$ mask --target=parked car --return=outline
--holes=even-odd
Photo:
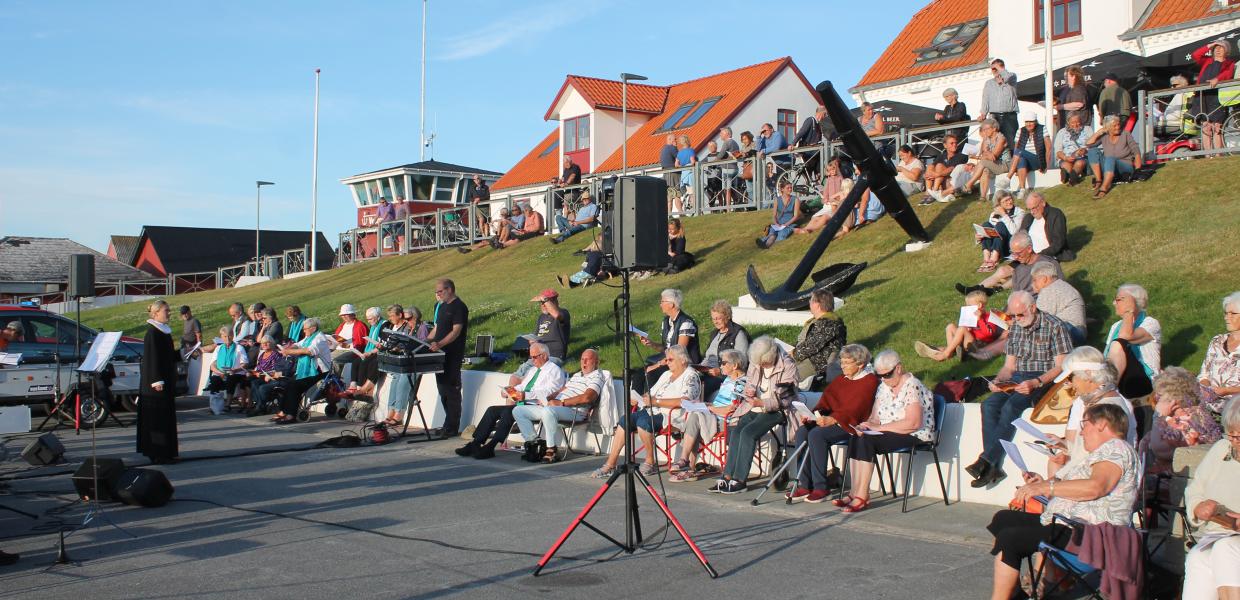
[[[52,405],[59,394],[68,391],[77,380],[75,368],[87,354],[98,332],[86,326],[80,326],[72,319],[34,307],[10,305],[0,305],[0,327],[5,327],[14,322],[18,324],[18,335],[2,352],[21,355],[17,366],[0,365],[0,405]],[[116,374],[110,389],[116,398],[131,401],[137,394],[140,364],[142,356],[142,340],[130,337],[122,337],[111,358],[111,365]],[[180,375],[177,392],[183,392],[185,365],[181,362],[177,368]]]

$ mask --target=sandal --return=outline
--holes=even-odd
[[[286,416],[279,419],[273,421],[273,424],[279,425],[290,424],[295,422],[295,418],[291,416]]]
[[[686,482],[695,481],[701,478],[703,475],[693,470],[682,470],[671,475],[670,481],[675,482]]]
[[[832,500],[832,504],[837,507],[843,508],[851,504],[853,497],[849,494],[843,497]]]
[[[1108,188],[1098,188],[1093,195],[1093,199],[1097,200],[1105,197],[1109,193],[1110,189]]]
[[[677,473],[691,469],[688,460],[684,459],[677,459],[669,465],[669,473]]]
[[[558,453],[554,447],[548,448],[546,452],[542,458],[540,462],[543,464],[552,464],[560,462],[560,459]]]
[[[278,413],[280,414],[273,415],[269,420],[273,422],[278,421],[288,416],[289,415],[285,415],[282,413]]]
[[[609,467],[605,465],[600,467],[591,473],[589,477],[596,479],[608,479],[614,474],[616,470],[614,466]]]
[[[857,504],[851,503],[843,507],[841,512],[852,514],[853,513],[861,512],[869,507],[869,499],[859,499],[861,503]]]

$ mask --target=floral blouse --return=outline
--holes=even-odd
[[[682,398],[689,401],[702,402],[702,385],[697,371],[691,368],[686,368],[679,378],[674,378],[670,370],[663,373],[658,380],[650,389],[650,396],[655,399],[662,400],[676,398]],[[660,408],[655,410],[664,411],[668,410]]]
[[[1138,465],[1136,451],[1123,439],[1113,439],[1104,443],[1080,461],[1061,472],[1059,478],[1064,481],[1087,479],[1091,476],[1093,465],[1102,462],[1114,462],[1121,470],[1121,476],[1114,489],[1102,497],[1089,501],[1076,501],[1060,497],[1052,497],[1041,517],[1041,524],[1051,524],[1053,515],[1057,514],[1090,524],[1108,523],[1119,526],[1130,525],[1137,495]]]
[[[909,374],[897,393],[889,386],[884,383],[879,384],[875,397],[874,412],[880,424],[896,422],[904,418],[906,407],[915,402],[921,405],[921,426],[910,435],[928,443],[934,439],[934,403],[932,393],[915,377]]]
[[[1198,379],[1208,381],[1212,387],[1231,387],[1240,386],[1240,348],[1228,353],[1225,346],[1228,334],[1224,333],[1211,338],[1206,355],[1203,361]]]

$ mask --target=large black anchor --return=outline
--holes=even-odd
[[[853,188],[783,284],[769,291],[764,288],[754,266],[750,265],[747,272],[747,283],[750,294],[758,305],[766,309],[800,310],[808,306],[810,294],[817,289],[826,289],[838,294],[850,287],[867,264],[835,264],[813,274],[814,284],[806,291],[800,288],[828,247],[846,218],[853,211],[863,195],[872,189],[889,215],[916,241],[929,242],[930,237],[917,217],[905,195],[895,181],[896,172],[892,164],[882,156],[855,117],[847,108],[829,81],[823,81],[816,88],[848,155],[861,173]]]

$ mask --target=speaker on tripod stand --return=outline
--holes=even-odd
[[[668,265],[667,202],[667,182],[661,178],[645,176],[625,176],[616,178],[613,199],[603,217],[603,254],[612,255],[614,266],[619,269],[659,269]]]
[[[84,297],[93,297],[95,293],[95,266],[94,257],[89,254],[71,254],[69,258],[69,272],[66,293],[66,299],[72,298],[79,300]]]

